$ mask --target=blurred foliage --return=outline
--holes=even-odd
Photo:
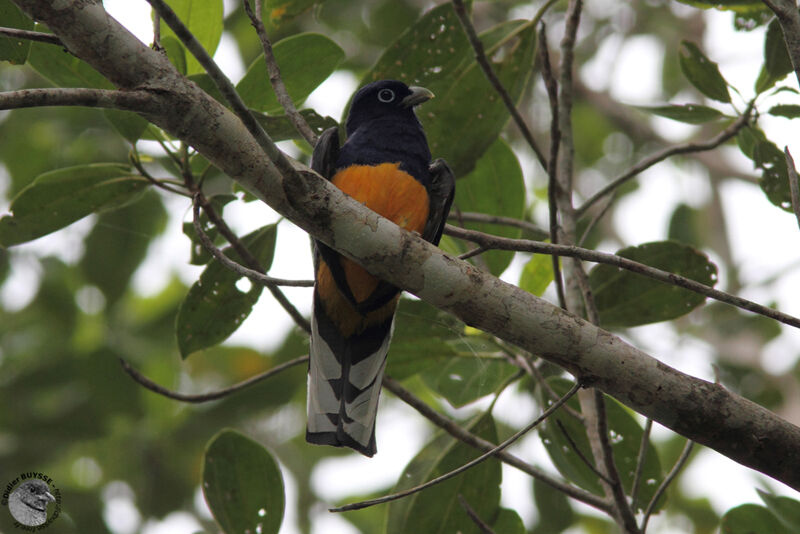
[[[147,180],[179,188],[189,170],[220,214],[234,212],[247,197],[204,158],[132,112],[48,106],[0,113],[0,406],[0,485],[27,470],[50,474],[61,492],[63,507],[54,532],[113,532],[106,514],[113,499],[127,499],[141,517],[134,531],[177,510],[190,513],[203,531],[278,531],[286,502],[295,502],[296,532],[312,532],[327,504],[310,481],[318,465],[350,456],[345,450],[309,446],[304,441],[305,369],[302,365],[223,399],[203,404],[181,404],[146,391],[123,373],[120,358],[159,384],[179,391],[206,392],[240,381],[307,353],[307,338],[298,327],[288,332],[277,349],[262,352],[223,341],[240,326],[262,293],[260,286],[245,287],[201,249],[191,223],[184,226],[183,243],[168,252],[200,268],[192,288],[173,273],[166,284],[142,295],[143,266],[164,250],[161,245],[190,204]],[[792,70],[779,26],[762,3],[750,0],[658,2],[586,5],[576,51],[576,88],[573,112],[577,197],[587,198],[636,162],[669,144],[653,126],[653,115],[690,125],[688,140],[705,140],[731,125],[756,93],[755,111],[790,121],[800,117],[795,90],[784,82]],[[390,77],[429,87],[438,97],[419,110],[435,157],[446,157],[459,178],[453,214],[473,212],[540,223],[546,221],[547,181],[480,68],[451,5],[413,0],[263,0],[265,22],[287,86],[298,107],[335,71],[363,82]],[[506,388],[541,409],[551,394],[569,388],[560,368],[540,361],[537,368],[546,383],[514,382],[519,355],[513,348],[419,301],[402,299],[386,371],[437,410],[457,410],[463,424],[490,442],[514,433],[502,415],[484,407]],[[765,346],[780,336],[781,328],[772,321],[606,265],[593,268],[589,277],[603,324],[633,335],[635,325],[668,321],[675,333],[708,344],[722,385],[768,408],[789,411],[800,364],[787,377],[770,374],[761,363]],[[615,532],[612,520],[586,513],[563,494],[538,480],[531,482],[534,515],[501,506],[502,478],[498,461],[491,459],[446,483],[407,499],[338,516],[360,532],[478,532],[459,505],[459,494],[497,533]],[[668,205],[669,225],[657,242],[625,243],[601,200],[578,224],[580,232],[591,228],[584,245],[605,247],[642,262],[713,285],[718,272],[727,274],[731,290],[740,290],[718,198]],[[470,9],[490,61],[544,148],[550,134],[549,109],[541,78],[537,29],[527,0],[472,1]],[[168,0],[212,54],[224,36],[247,70],[237,87],[273,140],[294,140],[305,158],[309,151],[280,108],[267,79],[260,44],[239,1]],[[744,504],[726,512],[714,509],[708,498],[691,498],[675,483],[656,504],[663,523],[696,533],[800,532],[800,502],[761,491],[763,505]],[[56,45],[0,37],[0,90],[45,87],[113,87],[96,70]],[[659,98],[640,106],[624,106],[581,71],[608,43],[649,37],[661,50]],[[648,439],[646,459],[637,476],[637,460],[644,430],[639,418],[611,398],[606,403],[615,459],[627,492],[639,475],[638,509],[646,506],[683,447],[683,438]],[[749,175],[734,167],[723,153],[708,171],[713,186],[744,176],[761,185],[764,201],[791,212],[788,165],[757,117],[736,135],[735,144],[753,166]],[[764,33],[763,66],[749,87],[733,87],[707,51],[703,9],[730,11],[733,28]],[[577,401],[546,422],[539,435],[550,460],[542,469],[600,495],[599,479],[579,456],[591,456]],[[405,489],[464,464],[479,454],[444,433],[435,433],[405,467],[393,489]],[[552,264],[549,256],[493,251],[469,259],[495,275],[515,273],[523,290],[552,298]],[[161,45],[176,68],[221,102],[221,94],[163,22]],[[269,270],[283,221],[242,237],[253,254]],[[551,57],[555,61],[566,1],[533,3],[549,27]],[[0,25],[45,32],[8,0],[0,0]],[[529,230],[496,224],[464,222],[464,226],[510,238],[531,237]],[[344,120],[303,108],[303,115],[318,133]],[[351,478],[347,502],[384,495],[392,488],[367,493]],[[471,250],[472,244],[445,237],[441,247],[454,254]],[[638,186],[634,180],[616,190],[617,199],[633,193]],[[194,503],[201,490],[215,521]],[[282,481],[290,479],[296,495],[287,500]],[[0,531],[11,529],[8,514],[0,513]],[[220,233],[209,227],[210,237],[223,247]]]

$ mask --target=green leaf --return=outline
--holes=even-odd
[[[781,104],[771,107],[768,112],[770,115],[783,117],[787,118],[792,119],[800,117],[800,105],[786,104]]]
[[[756,145],[753,158],[756,167],[763,171],[759,184],[770,202],[788,212],[792,213],[791,196],[788,173],[788,168],[784,152],[777,147],[773,142],[765,140]]]
[[[564,531],[572,525],[575,518],[575,514],[568,499],[565,494],[536,478],[533,478],[533,490],[535,505],[539,513],[539,520],[534,530],[534,534],[557,534]]]
[[[462,407],[474,401],[497,391],[500,386],[516,373],[516,369],[505,361],[499,358],[455,357],[438,367],[436,371],[430,370],[422,375],[423,381],[436,392],[446,398],[451,405],[457,408]]]
[[[146,119],[133,112],[115,109],[104,109],[103,112],[106,118],[115,130],[120,134],[133,145],[140,138],[145,131],[149,123]]]
[[[254,110],[253,114],[256,119],[270,136],[273,141],[280,141],[290,139],[302,140],[302,138],[290,120],[286,115],[268,116]],[[311,109],[300,110],[300,113],[315,133],[320,134],[326,129],[338,125],[336,121],[330,117],[326,116],[321,116]]]
[[[217,260],[207,266],[196,283],[192,286],[178,311],[176,322],[176,332],[179,348],[182,358],[186,358],[193,352],[213,346],[227,339],[250,314],[263,289],[262,285],[252,284],[247,293],[239,289],[236,284],[242,277],[226,268]],[[242,243],[268,272],[273,259],[277,228],[275,224],[262,227],[241,239]],[[242,259],[229,246],[222,251],[233,260],[242,263]]]
[[[490,522],[499,510],[501,467],[496,459],[490,458],[456,477],[403,499],[391,502],[388,507],[387,514],[386,534],[403,534],[411,532],[422,532],[429,534],[460,532],[464,534],[480,532],[477,527],[463,510],[458,501],[458,494],[462,495],[479,516]],[[425,482],[459,467],[480,455],[479,451],[455,440],[447,434],[439,433],[408,463],[393,491],[401,491]],[[497,443],[497,433],[491,414],[479,415],[468,428],[471,432],[491,442]]]
[[[519,287],[524,290],[537,296],[541,297],[554,278],[552,258],[548,255],[542,254],[533,254],[528,262],[524,265],[520,276]]]
[[[481,156],[494,142],[509,118],[508,111],[475,61],[471,48],[464,35],[451,4],[445,3],[430,10],[388,47],[371,71],[362,80],[362,84],[381,79],[399,79],[411,85],[423,85],[435,93],[436,98],[420,107],[418,114],[427,134],[433,155],[445,158],[459,177],[469,172]],[[529,78],[536,46],[535,29],[525,21],[509,21],[495,26],[480,35],[488,56],[499,60],[493,62],[493,68],[513,100],[518,101]]]
[[[668,239],[686,244],[698,248],[702,246],[703,238],[702,230],[704,226],[701,221],[703,220],[703,212],[684,203],[680,203],[675,209],[670,219],[668,230]]]
[[[767,492],[757,489],[758,494],[767,507],[790,532],[800,532],[800,502],[794,499],[783,496],[777,496]]]
[[[103,76],[87,63],[65,51],[63,48],[40,42],[31,43],[28,62],[38,73],[58,87],[73,88],[87,87],[113,89],[113,85]],[[37,30],[43,29],[37,26]]]
[[[193,222],[188,221],[183,223],[183,232],[191,241],[190,264],[194,265],[206,265],[213,257],[201,243],[195,229]],[[224,194],[222,195],[214,195],[209,200],[216,213],[220,216],[223,216],[224,206],[238,198],[234,195],[230,194]],[[219,232],[217,226],[211,226],[208,216],[203,210],[200,215],[200,222],[208,237],[214,242]]]
[[[85,252],[80,262],[80,267],[86,277],[86,281],[98,287],[104,294],[108,305],[112,304],[123,295],[132,276],[146,256],[149,245],[155,236],[163,230],[167,220],[167,214],[159,196],[151,190],[144,194],[142,198],[119,209],[103,213],[85,240]]]
[[[317,4],[321,4],[324,0],[265,0],[264,9],[264,18],[269,19],[270,23],[277,26],[284,22],[292,19]]]
[[[31,44],[31,41],[0,36],[0,61],[8,61],[12,64],[24,64],[27,59]],[[25,30],[33,30],[34,26],[34,22],[29,18],[23,14],[21,10],[9,0],[0,0],[0,20],[4,27]]]
[[[526,534],[526,530],[523,522],[520,516],[515,510],[504,508],[500,508],[497,515],[497,518],[491,523],[492,531],[505,534]]]
[[[278,41],[273,47],[273,52],[288,92],[297,108],[305,100],[307,96],[331,74],[345,57],[344,51],[334,42],[326,36],[315,33],[302,33]],[[253,61],[244,77],[236,86],[237,91],[248,106],[257,110],[270,113],[280,113],[284,109],[278,102],[269,79],[263,54]]]
[[[556,467],[563,476],[587,490],[599,495],[603,494],[599,479],[580,457],[560,428],[559,421],[584,458],[593,458],[584,424],[562,408],[545,421],[540,430],[540,436],[551,459]],[[610,440],[615,460],[626,495],[630,492],[633,482],[643,430],[629,410],[610,397],[605,397],[605,401]],[[657,488],[663,477],[658,454],[652,443],[648,443],[647,455],[643,469],[637,501],[637,509],[645,508],[654,495]],[[562,378],[552,377],[547,380],[553,390],[559,395],[565,394],[571,386],[570,382]],[[574,397],[567,402],[574,411],[581,412],[578,400]],[[543,392],[540,387],[537,391],[541,404]],[[662,500],[657,509],[664,505]]]
[[[642,275],[608,265],[598,265],[588,274],[601,324],[605,327],[629,327],[669,320],[684,315],[705,301],[705,296],[676,286],[651,279]],[[617,255],[666,271],[692,279],[708,286],[713,286],[717,279],[717,268],[706,255],[689,246],[671,241],[660,241],[618,250]]]
[[[223,0],[167,0],[167,2],[183,23],[196,38],[210,56],[213,56],[220,41],[223,29]],[[192,75],[204,72],[204,70],[197,60],[189,53],[185,51],[186,69],[186,74]],[[178,38],[165,22],[161,19],[161,34],[163,38],[170,37]]]
[[[181,74],[186,75],[187,73],[187,55],[190,55],[176,36],[172,35],[162,36],[161,45],[169,60]],[[196,73],[196,75],[203,75],[207,73],[204,72]]]
[[[731,101],[726,82],[720,73],[718,65],[707,58],[703,52],[695,45],[688,41],[682,41],[679,50],[680,66],[687,79],[703,94],[712,99],[727,103]]]
[[[687,104],[683,105],[647,106],[635,106],[640,110],[681,122],[692,124],[701,124],[717,120],[724,116],[721,112],[713,108],[697,104]]]
[[[490,215],[497,215],[515,218],[522,218],[525,207],[525,187],[521,169],[515,154],[504,140],[498,138],[477,163],[473,171],[458,182],[454,204],[454,208],[462,212],[478,212]],[[477,265],[487,267],[492,274],[499,276],[508,266],[513,258],[514,253],[509,251],[490,251],[470,260]],[[504,227],[480,223],[465,223],[467,228],[495,234],[503,237],[516,238],[520,237],[520,228]],[[457,248],[448,252],[458,253],[467,252],[466,244],[459,242]]]
[[[776,83],[784,78],[793,71],[793,67],[785,43],[780,25],[777,19],[773,19],[767,28],[764,45],[764,63],[762,69],[756,82],[756,92],[761,93],[772,87]]]
[[[750,126],[746,126],[740,130],[736,138],[738,146],[744,155],[750,159],[754,159],[756,156],[756,151],[758,146],[761,142],[766,141],[766,136],[760,129]]]
[[[731,509],[725,513],[721,520],[720,530],[721,534],[788,534],[792,531],[787,530],[775,516],[766,508],[762,506],[754,504],[745,504]]]
[[[0,218],[0,246],[6,247],[32,240],[62,228],[94,212],[120,207],[136,198],[148,185],[147,179],[132,174],[127,166],[107,163],[76,166],[48,172],[39,176],[13,199],[10,208],[13,215],[7,215]]]
[[[279,467],[269,451],[259,443],[238,432],[227,429],[221,431],[211,439],[205,451],[203,473],[203,494],[211,512],[223,531],[229,533],[257,532],[265,534],[275,534],[279,531],[283,518],[285,503],[283,480]]]

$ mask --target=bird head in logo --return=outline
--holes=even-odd
[[[24,482],[11,493],[8,504],[11,515],[20,523],[27,526],[38,526],[44,524],[47,520],[47,505],[51,502],[55,502],[55,498],[49,491],[48,485],[44,482],[40,480],[28,480]]]

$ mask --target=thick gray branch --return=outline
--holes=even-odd
[[[800,429],[771,412],[716,385],[681,373],[662,363],[611,334],[555,306],[452,257],[365,208],[327,182],[298,164],[301,183],[285,181],[238,119],[233,114],[175,71],[165,57],[144,45],[105,13],[101,3],[82,1],[53,3],[49,0],[14,0],[23,10],[47,24],[73,54],[85,60],[120,88],[145,88],[159,97],[162,112],[148,114],[148,119],[192,145],[218,167],[307,232],[359,262],[369,270],[468,323],[552,361],[652,419],[747,466],[763,472],[800,490]]]

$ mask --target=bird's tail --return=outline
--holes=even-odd
[[[324,307],[315,293],[311,336],[308,381],[308,422],[306,438],[309,443],[348,447],[370,457],[376,453],[375,434],[375,422],[382,380],[393,327],[393,312],[386,319],[347,336],[343,335],[327,314]]]

